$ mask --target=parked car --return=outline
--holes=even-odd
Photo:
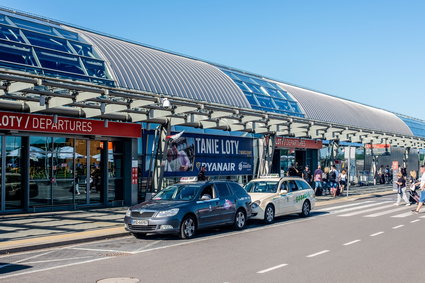
[[[124,220],[126,230],[130,231],[136,238],[143,238],[147,233],[168,234],[177,234],[184,239],[192,238],[198,229],[231,224],[236,229],[243,229],[246,224],[247,218],[251,216],[251,198],[243,188],[238,184],[233,182],[217,181],[210,181],[206,182],[198,182],[180,183],[167,187],[154,196],[152,200],[130,207],[127,212]]]
[[[261,178],[252,180],[244,187],[251,197],[253,202],[251,206],[252,210],[252,219],[259,219],[263,220],[267,223],[272,223],[275,217],[289,214],[298,213],[302,216],[305,217],[309,216],[311,209],[313,209],[315,205],[314,191],[308,183],[302,179],[297,177],[268,177],[266,176]]]

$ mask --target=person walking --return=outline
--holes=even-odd
[[[405,201],[406,205],[410,205],[410,202],[406,194],[406,180],[401,172],[399,172],[397,176],[398,178],[397,183],[396,181],[397,187],[397,203],[396,201],[395,205],[400,205],[401,199],[403,199]]]
[[[424,204],[425,200],[425,165],[422,165],[420,168],[420,173],[421,175],[420,182],[417,183],[418,186],[420,183],[420,198],[416,209],[411,211],[416,214],[417,214],[421,211],[420,210]]]
[[[314,172],[314,176],[315,190],[315,195],[318,196],[322,195],[322,188],[323,190],[322,182],[323,170],[322,172],[321,167],[319,164],[318,167]]]

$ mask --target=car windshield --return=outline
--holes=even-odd
[[[245,187],[246,191],[252,193],[276,193],[277,189],[278,182],[276,181],[250,181]]]
[[[181,201],[189,201],[194,199],[200,186],[201,185],[193,184],[188,185],[188,184],[183,185],[181,184],[176,184],[178,185],[173,185],[166,188],[159,192],[153,199],[154,200],[160,200]]]

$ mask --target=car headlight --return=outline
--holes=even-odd
[[[159,218],[160,217],[171,217],[176,215],[179,211],[178,207],[173,209],[163,211],[159,211],[156,215],[155,217]]]
[[[251,208],[254,209],[260,206],[261,201],[259,200],[256,201],[251,204]]]
[[[126,212],[125,216],[130,217],[131,215],[131,211],[129,208]]]

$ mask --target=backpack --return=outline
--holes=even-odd
[[[330,177],[330,181],[336,181],[336,172],[334,171],[333,170],[330,174],[329,179]]]

